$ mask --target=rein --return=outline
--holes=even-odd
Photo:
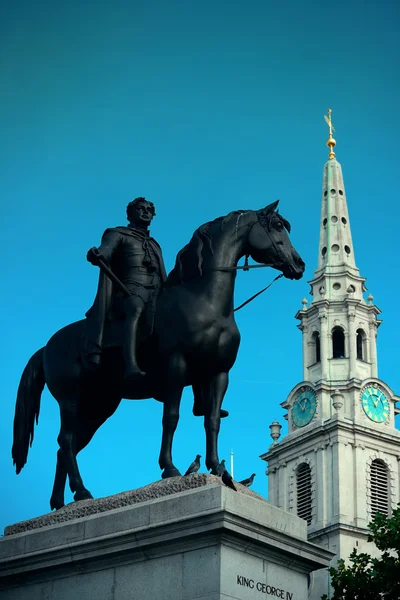
[[[282,277],[283,277],[283,274],[281,273],[272,280],[271,283],[261,290],[255,294],[239,306],[234,309],[234,312],[238,311],[264,292],[270,287],[271,287],[273,283]]]
[[[248,264],[248,254],[245,257],[245,263],[243,266],[225,267],[215,268],[211,270],[218,271],[234,271],[239,270],[248,271],[255,268],[262,268],[272,266],[267,264],[251,265]],[[248,304],[272,286],[273,283],[282,277],[283,277],[283,273],[281,273],[272,280],[271,283],[248,299],[239,306],[234,309],[234,313],[239,310]]]

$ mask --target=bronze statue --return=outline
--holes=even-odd
[[[166,280],[166,273],[160,247],[149,235],[148,228],[155,214],[154,204],[140,196],[127,205],[128,227],[118,227],[105,230],[100,248],[90,248],[86,258],[94,265],[102,267],[108,266],[123,285],[118,287],[101,271],[96,299],[92,308],[88,311],[84,337],[85,342],[82,355],[83,361],[91,367],[99,365],[104,343],[104,331],[107,320],[124,320],[124,326],[122,346],[125,368],[125,385],[128,385],[146,374],[138,367],[137,356],[137,348],[138,342],[150,337],[153,327],[157,299]]]
[[[89,442],[96,431],[117,408],[122,398],[131,399],[153,398],[163,403],[163,430],[159,462],[163,478],[181,475],[172,460],[172,441],[178,422],[181,397],[184,387],[191,385],[194,393],[195,414],[203,415],[206,435],[206,467],[215,475],[220,464],[217,447],[223,398],[227,389],[229,372],[234,364],[240,343],[240,335],[234,318],[233,295],[238,262],[244,256],[277,269],[290,279],[301,279],[305,266],[289,239],[290,225],[276,210],[277,202],[260,210],[235,211],[199,227],[188,244],[178,253],[175,266],[169,275],[160,295],[159,281],[149,290],[149,307],[157,297],[155,316],[149,317],[151,336],[142,336],[136,354],[136,363],[145,376],[133,369],[133,377],[125,377],[127,372],[132,374],[133,361],[132,342],[138,331],[136,309],[131,312],[115,292],[118,287],[127,297],[140,286],[147,287],[147,281],[131,284],[124,271],[117,276],[109,267],[130,263],[117,260],[117,251],[106,254],[103,244],[100,249],[109,264],[101,260],[95,251],[89,253],[89,260],[102,262],[101,268],[113,282],[112,303],[106,305],[104,315],[121,310],[119,318],[100,320],[102,328],[95,350],[101,353],[95,370],[89,369],[82,353],[82,338],[91,340],[90,318],[70,324],[56,333],[47,344],[31,357],[21,377],[16,403],[12,455],[18,474],[26,463],[29,446],[33,439],[34,421],[38,419],[42,391],[45,383],[60,405],[61,423],[55,480],[50,505],[57,509],[64,505],[64,490],[67,476],[76,501],[92,497],[82,481],[76,456]],[[158,257],[154,246],[155,257],[141,267],[145,269],[142,273],[147,277],[149,263],[154,264],[161,284],[163,278],[161,252]],[[147,302],[138,294],[146,308],[141,303],[141,316],[147,313]],[[113,236],[125,235],[117,227]],[[125,238],[117,244],[126,244]]]

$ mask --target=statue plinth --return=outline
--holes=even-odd
[[[253,599],[280,598],[287,600],[307,600],[307,575],[313,570],[327,567],[332,557],[332,553],[307,541],[307,526],[305,521],[268,504],[264,499],[239,485],[237,493],[225,487],[216,476],[197,474],[155,483],[137,490],[98,500],[81,501],[45,516],[8,527],[5,536],[0,542],[0,600],[187,600]]]

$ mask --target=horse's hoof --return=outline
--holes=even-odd
[[[74,498],[75,501],[85,500],[89,499],[93,499],[93,497],[91,493],[88,490],[84,489],[80,491],[75,493]]]
[[[64,501],[50,499],[50,506],[51,510],[57,510],[61,509],[65,504]]]
[[[208,463],[206,461],[206,468],[210,471],[210,475],[221,476],[223,468],[222,467],[222,463],[219,463],[218,459],[215,460]]]
[[[163,473],[162,474],[162,479],[168,479],[166,478],[181,476],[181,474],[175,467],[173,468],[164,469]]]

